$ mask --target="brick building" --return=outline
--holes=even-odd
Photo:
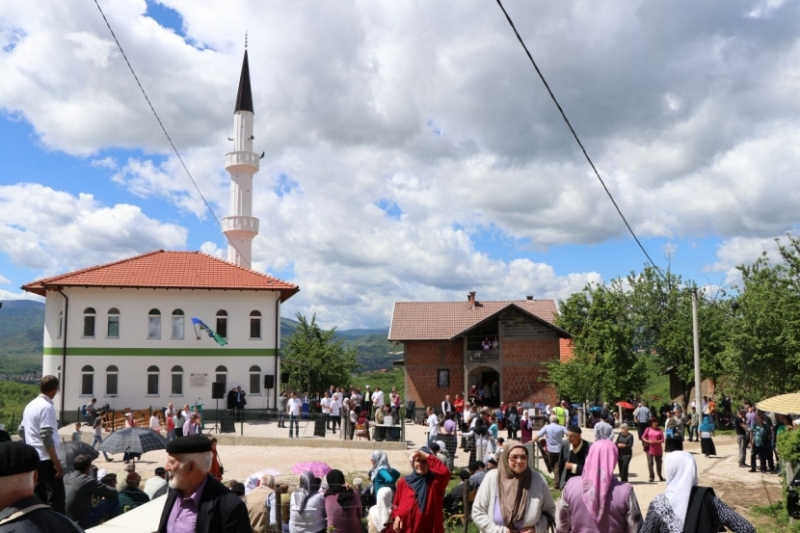
[[[438,406],[448,393],[453,399],[458,392],[466,393],[472,385],[497,382],[499,397],[492,397],[490,404],[512,401],[527,401],[553,404],[556,399],[556,391],[541,380],[546,371],[544,362],[569,359],[572,355],[570,335],[553,324],[557,309],[554,300],[535,300],[531,297],[520,301],[477,301],[475,292],[470,292],[465,302],[399,302],[395,304],[388,340],[404,343],[405,388],[406,400],[416,402],[416,406]]]

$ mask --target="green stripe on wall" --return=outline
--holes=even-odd
[[[213,348],[206,349],[182,348],[105,348],[83,347],[67,347],[67,355],[80,356],[178,356],[185,357],[234,356],[259,357],[276,355],[276,349],[257,349]],[[43,351],[44,355],[62,355],[62,347],[45,347]]]

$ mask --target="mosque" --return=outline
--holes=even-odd
[[[275,407],[278,390],[281,304],[300,290],[298,286],[252,270],[252,242],[259,232],[259,220],[252,215],[253,176],[259,169],[260,156],[253,150],[254,111],[247,51],[245,51],[234,112],[234,148],[224,158],[231,177],[231,215],[221,220],[228,243],[227,261],[194,251],[157,251],[32,282],[21,288],[46,298],[43,361],[43,374],[59,376],[62,388],[53,401],[60,411],[75,411],[95,398],[117,410],[201,403],[213,408],[212,383],[221,383],[223,391],[239,385],[247,394],[248,408]],[[216,332],[216,339],[210,336],[208,330]]]

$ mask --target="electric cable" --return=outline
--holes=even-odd
[[[196,181],[193,177],[155,109],[136,73],[123,49],[104,12],[99,4],[98,0],[93,0],[97,7],[119,50],[154,116],[167,139],[171,147],[208,211],[219,227],[224,231],[223,226],[203,194]],[[236,246],[232,240],[227,239],[229,245],[233,247],[241,257],[241,252]]]
[[[539,77],[557,108],[567,126],[597,178],[605,191],[628,230],[643,253],[649,262],[663,278],[667,279],[660,267],[654,262],[629,223],[620,208],[604,181],[580,139],[546,80],[527,47],[510,16],[504,7],[501,0],[495,0],[501,9]]]

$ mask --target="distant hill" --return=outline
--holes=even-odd
[[[12,300],[3,302],[3,306],[0,310],[0,374],[12,377],[41,372],[41,363],[44,317],[44,303],[30,300]],[[346,345],[355,347],[357,351],[357,359],[363,371],[369,371],[392,367],[392,361],[402,357],[396,352],[402,352],[402,346],[393,347],[387,339],[388,332],[388,328],[368,329],[336,330],[336,337],[345,341]],[[281,318],[281,335],[282,346],[298,326],[298,322],[290,318]]]
[[[44,303],[30,300],[12,300],[3,302],[3,306],[0,310],[0,374],[10,378],[36,375],[41,373],[44,312]]]

